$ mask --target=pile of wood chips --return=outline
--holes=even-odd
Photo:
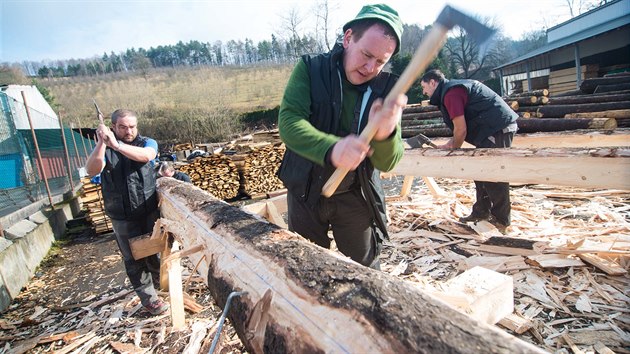
[[[438,184],[447,192],[448,198],[434,199],[420,178],[416,178],[412,193],[403,198],[396,197],[398,183],[384,183],[393,186],[387,191],[390,222],[390,241],[385,244],[382,256],[382,269],[429,291],[440,288],[442,283],[475,266],[482,266],[513,277],[515,314],[499,324],[509,327],[508,332],[552,352],[589,352],[608,353],[606,347],[618,353],[629,353],[630,337],[630,215],[630,192],[606,190],[600,191],[538,185],[529,186],[511,186],[512,226],[504,236],[488,222],[465,225],[457,221],[459,217],[468,215],[476,196],[473,182],[451,179],[438,179]]]

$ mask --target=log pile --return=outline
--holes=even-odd
[[[81,200],[86,214],[86,218],[91,224],[97,234],[106,233],[112,231],[112,225],[111,221],[104,211],[104,206],[102,198],[101,188],[101,184],[92,183],[89,178],[82,178],[83,187],[81,193]]]
[[[235,164],[228,156],[221,154],[217,154],[204,157],[195,158],[191,163],[181,166],[179,170],[189,175],[193,184],[202,189],[207,191],[219,199],[230,199],[235,197],[239,194],[240,181],[239,173]]]
[[[267,143],[260,143],[258,144],[242,145],[238,146],[240,152],[230,157],[234,162],[238,169],[241,179],[241,192],[253,197],[284,188],[283,184],[276,175],[283,157],[285,150],[284,144],[279,143],[275,144]]]
[[[596,89],[611,82],[630,82],[630,75],[624,75],[611,78],[596,78],[584,80],[583,85],[585,92],[574,92],[570,95],[554,96],[548,96],[549,91],[545,89],[512,95],[503,98],[513,110],[519,114],[518,122],[519,128],[519,133],[551,132],[584,129],[613,130],[619,127],[630,127],[630,89],[615,91],[596,93]],[[452,136],[452,131],[443,123],[441,112],[434,106],[408,105],[403,112],[402,123],[402,133],[404,139],[421,133],[430,137]]]

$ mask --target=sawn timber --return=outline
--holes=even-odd
[[[267,222],[255,215],[217,199],[197,187],[168,178],[158,180],[161,214],[167,221],[168,229],[185,249],[204,244],[206,250],[189,256],[195,264],[205,256],[197,269],[206,278],[209,290],[218,305],[223,307],[229,295],[235,291],[247,293],[232,299],[228,315],[247,351],[254,353],[464,353],[478,352],[517,353],[543,352],[539,349],[498,329],[472,319],[412,285],[385,273],[361,266],[335,253],[308,242],[298,235]]]

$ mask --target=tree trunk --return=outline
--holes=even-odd
[[[319,247],[288,231],[216,199],[192,185],[173,180],[162,179],[157,183],[161,204],[160,208],[166,227],[186,249],[203,244],[206,250],[189,256],[195,265],[205,254],[205,260],[200,263],[198,270],[207,280],[210,292],[219,306],[224,307],[229,296],[233,293],[228,315],[239,337],[250,353],[468,353],[477,352],[482,348],[491,348],[493,352],[506,353],[543,352],[539,348],[524,342],[492,326],[476,321],[426,294],[416,287],[385,273],[361,266],[333,252]]]
[[[422,134],[428,137],[448,137],[452,136],[452,130],[445,125],[441,129],[440,127],[432,128],[422,128],[406,129],[402,131],[402,137],[407,138],[418,135],[418,134]]]
[[[427,106],[421,106],[420,104],[417,104],[413,105],[408,105],[403,111],[404,114],[411,113],[419,113],[428,112],[439,111],[439,109],[435,106],[431,105]]]
[[[548,96],[550,92],[546,89],[540,89],[538,90],[534,90],[526,92],[515,94],[508,96],[510,99],[523,97],[536,96],[538,97],[543,96]]]
[[[621,94],[599,95],[593,95],[573,96],[550,98],[548,105],[563,105],[576,104],[599,103],[613,102],[626,101],[630,101],[630,92]]]
[[[545,118],[521,119],[517,119],[519,133],[549,132],[584,129],[599,129],[612,130],[617,127],[617,121],[613,118]]]
[[[623,90],[629,90],[630,88],[630,83],[619,83],[621,84],[600,85],[598,85],[596,89],[594,91],[595,94],[600,93],[615,92]]]
[[[567,114],[587,112],[598,112],[610,110],[630,109],[630,101],[623,101],[619,102],[592,103],[582,104],[556,105],[550,105],[540,106],[538,110],[539,115],[544,118],[563,117]]]
[[[598,112],[592,112],[576,113],[566,114],[564,118],[610,118],[623,119],[630,118],[630,109],[621,109],[619,110],[610,110]]]
[[[599,85],[611,85],[626,84],[630,84],[630,76],[620,76],[618,77],[600,77],[596,78],[586,79],[582,82],[580,86],[580,90],[585,93],[593,93]]]
[[[442,112],[438,110],[438,111],[423,112],[417,113],[407,113],[407,111],[404,111],[402,116],[402,120],[421,119],[426,119],[441,118],[442,116]]]

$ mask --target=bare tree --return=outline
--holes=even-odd
[[[314,5],[314,11],[316,19],[315,28],[315,34],[317,39],[321,44],[322,49],[331,50],[336,41],[337,34],[333,32],[332,37],[333,37],[332,42],[330,33],[331,31],[331,13],[339,8],[339,4],[335,3],[331,4],[328,0],[317,0]]]
[[[281,32],[278,34],[280,38],[284,38],[289,47],[288,50],[294,58],[299,58],[301,51],[301,26],[304,20],[297,6],[293,6],[285,16],[280,16],[281,20]],[[288,39],[283,33],[289,33]]]
[[[465,31],[461,27],[457,27],[453,32],[453,36],[448,38],[445,45],[445,49],[451,61],[454,65],[458,75],[462,78],[474,78],[476,74],[483,70],[489,57],[490,51],[487,43],[482,45],[472,40]],[[487,18],[479,20],[487,26],[495,29],[498,27],[491,24],[491,20]]]

